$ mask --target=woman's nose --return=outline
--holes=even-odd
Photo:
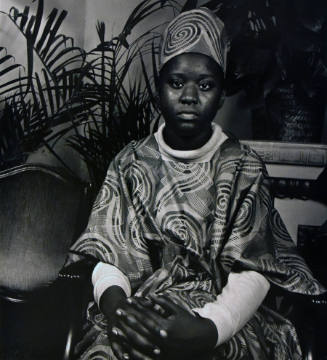
[[[195,84],[188,84],[183,87],[183,90],[180,99],[182,103],[187,104],[197,104],[199,99],[198,96],[198,92],[197,88]]]

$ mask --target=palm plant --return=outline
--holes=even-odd
[[[2,13],[25,39],[27,53],[26,65],[12,64],[13,57],[7,54],[5,49],[0,48],[0,78],[4,79],[0,87],[0,108],[4,109],[0,116],[0,169],[23,162],[30,153],[44,146],[67,168],[64,160],[57,155],[55,146],[62,137],[68,136],[68,142],[81,156],[89,170],[90,178],[96,189],[101,182],[109,162],[116,153],[129,141],[146,136],[157,125],[152,120],[158,120],[158,114],[154,105],[153,93],[149,90],[152,85],[151,75],[144,71],[145,81],[137,78],[131,80],[127,77],[138,57],[146,70],[142,56],[150,52],[155,29],[150,29],[129,45],[127,38],[137,25],[153,14],[168,6],[172,7],[176,5],[174,1],[160,0],[144,0],[132,11],[119,35],[106,40],[105,23],[98,23],[96,27],[100,43],[89,52],[74,45],[74,40],[60,33],[60,28],[67,14],[65,10],[60,12],[55,8],[44,21],[44,0],[38,0],[36,13],[34,15],[28,5],[21,11],[13,7],[6,13]]]
[[[156,72],[155,52],[156,26],[139,36],[136,40],[129,44],[127,38],[136,25],[153,14],[160,11],[166,7],[174,7],[175,3],[166,1],[144,0],[130,14],[119,35],[106,40],[106,29],[104,23],[98,23],[96,27],[99,41],[98,45],[87,53],[87,60],[83,70],[84,85],[77,95],[75,101],[86,106],[80,114],[79,120],[75,118],[74,125],[77,131],[68,139],[68,143],[82,156],[88,168],[91,180],[96,192],[103,179],[109,163],[116,154],[128,143],[132,140],[141,139],[157,128],[160,115],[156,106],[153,89]],[[152,71],[145,65],[147,56],[152,56],[154,66]],[[141,76],[136,76],[139,68],[143,70]]]
[[[0,150],[0,165],[2,169],[25,160],[28,154],[36,150],[41,146],[45,146],[56,156],[52,143],[61,133],[67,131],[70,126],[70,120],[74,114],[75,110],[71,102],[74,93],[79,88],[81,79],[80,72],[85,60],[85,53],[83,49],[75,46],[72,38],[59,33],[60,28],[67,14],[64,10],[60,12],[56,9],[52,10],[46,20],[44,20],[44,0],[39,0],[36,14],[32,14],[29,6],[25,6],[24,10],[20,11],[15,7],[11,8],[8,13],[1,12],[1,16],[5,16],[19,33],[24,37],[26,46],[26,66],[10,63],[11,57],[2,49],[3,56],[0,61],[2,68],[0,72],[1,83],[0,88],[0,105],[4,110],[1,117]],[[58,125],[63,125],[60,133],[56,130]],[[65,167],[64,160],[59,159]]]

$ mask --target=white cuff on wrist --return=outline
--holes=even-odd
[[[94,288],[93,292],[95,301],[99,306],[100,299],[105,290],[112,286],[118,286],[122,288],[128,298],[131,296],[131,288],[129,280],[118,268],[112,265],[99,262],[95,267],[92,274],[92,281]]]
[[[227,341],[239,331],[251,318],[260,306],[266,295],[270,287],[269,283],[264,276],[254,271],[244,271],[240,273],[231,273],[228,278],[228,281],[221,294],[217,296],[216,301],[207,304],[202,308],[196,308],[192,310],[196,312],[202,317],[207,318],[213,321],[217,328],[218,336],[217,346]]]

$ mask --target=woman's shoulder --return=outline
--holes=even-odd
[[[230,161],[241,163],[240,165],[246,166],[250,165],[259,169],[264,169],[265,167],[264,163],[261,157],[249,146],[240,142],[238,139],[228,138],[223,144],[221,148],[221,160],[225,160]]]
[[[151,134],[139,140],[132,140],[116,155],[115,160],[117,162],[125,162],[130,163],[131,161],[146,157],[151,155],[158,151],[157,143],[153,134]]]

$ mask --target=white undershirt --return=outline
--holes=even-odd
[[[182,160],[186,162],[205,162],[210,160],[214,154],[225,140],[227,139],[227,135],[223,133],[221,128],[217,123],[212,123],[212,134],[208,141],[201,147],[197,149],[191,150],[176,150],[172,148],[164,141],[163,134],[164,124],[161,125],[158,130],[154,135],[159,147],[159,150],[163,160]]]

